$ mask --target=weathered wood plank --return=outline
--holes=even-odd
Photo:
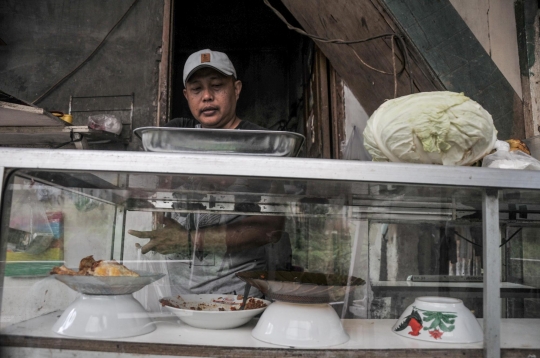
[[[329,76],[330,88],[330,93],[332,132],[332,159],[343,159],[342,144],[345,140],[345,132],[344,128],[345,122],[344,93],[344,86],[341,78],[335,69],[331,68]]]
[[[314,58],[311,80],[305,96],[310,99],[306,104],[306,113],[308,113],[308,117],[305,130],[306,134],[306,144],[307,156],[311,158],[331,158],[331,144],[329,99],[328,70],[327,59],[320,50],[316,49],[313,54]]]
[[[164,0],[163,26],[161,52],[161,59],[159,67],[158,89],[157,110],[157,114],[154,123],[155,126],[161,126],[165,125],[169,118],[170,114],[170,108],[169,104],[170,100],[170,93],[169,88],[171,81],[171,73],[170,69],[171,57],[171,50],[170,52],[172,25],[171,19],[172,7],[172,0]]]
[[[310,349],[260,348],[224,347],[168,344],[156,344],[110,341],[18,336],[10,336],[2,335],[0,339],[0,356],[11,356],[20,347],[45,349],[50,352],[58,350],[75,352],[79,356],[85,357],[83,352],[111,352],[120,354],[155,355],[183,356],[202,357],[231,357],[246,358],[259,357],[263,358],[270,357],[307,357],[378,358],[382,357],[403,358],[460,358],[464,357],[473,358],[482,358],[483,354],[481,349],[416,349],[360,350],[326,349]],[[506,358],[531,357],[540,354],[540,349],[501,349],[501,357]]]
[[[393,72],[391,43],[389,39],[379,39],[368,42],[350,45],[332,44],[315,41],[368,113],[369,115],[381,104],[386,100],[394,97],[394,79],[392,75],[383,74],[366,67],[355,53],[368,65],[386,72]],[[384,17],[376,6],[370,1],[338,0],[331,1],[317,0],[296,1],[292,0],[281,0],[308,33],[331,39],[355,40],[398,31],[397,26],[392,27],[387,24],[391,19]],[[430,76],[428,71],[419,68],[418,62],[411,61],[411,67],[416,91],[429,91],[442,89],[437,79]],[[398,77],[398,96],[410,94],[410,87],[409,75],[406,71]],[[402,67],[403,61],[400,53],[396,50],[396,65],[398,69]]]
[[[450,350],[436,349],[417,349],[407,350],[403,349],[389,350],[372,350],[312,349],[260,348],[225,347],[167,344],[154,344],[129,342],[56,338],[13,336],[0,336],[0,353],[6,352],[8,347],[26,347],[80,351],[109,352],[128,354],[168,355],[175,356],[180,353],[184,356],[201,357],[235,357],[239,358],[266,357],[341,357],[345,358],[362,357],[380,357],[409,358],[413,357],[424,358],[460,358],[465,357],[482,358],[482,349],[454,349]]]
[[[518,50],[519,54],[523,99],[523,109],[525,138],[529,138],[535,136],[540,135],[540,57],[540,15],[538,2],[534,0],[515,1],[516,24],[518,29]]]
[[[319,73],[317,86],[318,100],[318,106],[319,116],[318,114],[320,132],[320,136],[322,140],[321,147],[322,145],[322,158],[331,158],[331,144],[330,121],[330,103],[328,77],[329,68],[328,67],[326,57],[321,53],[317,51],[317,61],[316,61]]]

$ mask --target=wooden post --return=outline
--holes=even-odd
[[[523,108],[525,131],[525,137],[529,138],[540,134],[540,28],[539,20],[540,12],[537,0],[524,0],[515,2],[515,8],[516,22],[518,37],[518,47],[520,60],[520,64],[523,98]]]
[[[170,83],[170,56],[172,25],[172,16],[173,4],[172,0],[164,0],[163,27],[161,53],[161,59],[159,67],[158,92],[157,113],[154,125],[157,126],[162,126],[166,123],[170,116],[170,101],[169,99],[170,95],[169,91]]]

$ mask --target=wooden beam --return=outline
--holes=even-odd
[[[313,74],[310,78],[309,86],[307,87],[305,97],[311,100],[305,101],[306,105],[307,120],[305,125],[306,141],[306,152],[308,157],[313,158],[331,158],[330,106],[327,59],[320,50],[316,48],[312,55],[314,58],[312,70]]]
[[[335,0],[331,1],[319,0],[282,0],[283,3],[302,26],[304,30],[310,34],[330,39],[357,40],[383,34],[393,34],[402,35],[398,27],[387,14],[382,14],[378,1]],[[337,72],[342,77],[369,115],[382,104],[385,100],[394,98],[394,80],[393,75],[380,73],[368,67],[369,66],[388,73],[393,73],[392,48],[390,39],[377,39],[372,41],[349,45],[325,43],[320,41],[315,41]],[[421,62],[415,61],[410,61],[410,66],[414,83],[412,91],[430,91],[443,89],[441,84]],[[411,93],[409,72],[405,70],[397,79],[397,97]],[[398,69],[402,68],[404,60],[400,52],[396,49],[396,65]],[[422,57],[415,53],[414,47],[409,46],[413,58]]]
[[[330,112],[330,104],[328,76],[329,67],[325,56],[319,51],[315,52],[317,57],[316,64],[318,75],[318,80],[316,84],[317,88],[316,90],[318,101],[318,120],[319,122],[322,154],[321,158],[331,158],[331,147]]]
[[[329,75],[330,89],[330,101],[331,123],[332,128],[331,132],[332,136],[332,159],[343,159],[342,145],[345,140],[345,132],[344,128],[345,122],[344,86],[342,79],[336,71],[331,66]]]
[[[172,40],[171,36],[172,30],[172,10],[173,4],[172,0],[164,0],[163,27],[162,35],[161,58],[159,69],[158,89],[157,114],[154,126],[163,126],[168,121],[170,114],[170,100],[169,89],[171,81],[170,82],[171,48]]]
[[[524,120],[524,137],[529,138],[535,136],[540,135],[540,32],[540,9],[536,0],[523,0],[515,2],[516,24],[518,32],[518,48],[520,60],[521,79],[522,83],[523,103],[522,109]]]

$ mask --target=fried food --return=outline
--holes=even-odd
[[[139,274],[130,270],[123,265],[113,260],[111,261],[95,260],[91,254],[81,260],[79,266],[79,271],[77,272],[68,268],[63,265],[59,267],[54,267],[49,274],[55,274],[76,276],[122,276],[139,277]]]
[[[79,268],[79,272],[84,272],[93,271],[93,270],[102,260],[97,261],[93,258],[93,254],[84,258],[80,261]]]
[[[519,150],[529,155],[531,155],[530,151],[526,144],[522,141],[518,139],[510,139],[505,141],[510,144],[510,149],[511,153],[513,151]]]
[[[124,276],[137,277],[140,275],[135,272],[128,269],[124,266],[115,261],[101,261],[94,269],[94,276]]]
[[[69,275],[71,276],[78,275],[78,272],[75,271],[68,268],[63,265],[59,267],[53,267],[50,273],[52,274],[65,275]]]

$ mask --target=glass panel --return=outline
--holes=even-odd
[[[540,247],[538,238],[540,234],[540,191],[525,191],[503,190],[501,197],[501,223],[503,236],[502,249],[502,259],[503,263],[502,276],[504,282],[502,291],[503,303],[503,318],[540,318]],[[536,325],[537,332],[540,327]]]
[[[180,308],[204,310],[215,304],[226,310],[239,306],[247,282],[252,284],[249,295],[272,303],[265,310],[273,313],[248,322],[256,337],[266,342],[295,347],[297,343],[261,333],[256,327],[285,324],[294,318],[302,328],[301,304],[306,303],[308,317],[317,317],[333,339],[346,341],[343,329],[351,330],[367,318],[385,332],[395,331],[409,338],[426,337],[435,341],[455,336],[454,310],[435,317],[415,299],[425,296],[436,297],[429,300],[459,298],[477,319],[483,317],[482,190],[466,188],[261,178],[25,170],[18,170],[10,176],[2,207],[2,239],[7,248],[6,276],[4,280],[1,325],[4,332],[40,336],[111,339],[126,331],[132,336],[144,336],[157,326],[153,322],[167,322],[166,329],[201,324],[181,317],[182,323],[159,300],[166,297],[215,294],[205,307],[196,302]],[[538,276],[537,213],[538,192],[514,191],[501,192],[502,288],[502,318],[538,318]],[[141,275],[137,278],[124,277],[115,283],[102,279],[92,282],[98,263],[84,271],[88,276],[51,277],[48,273],[54,265],[78,271],[82,259],[91,255],[96,260],[114,260]],[[96,316],[68,316],[72,309],[83,313],[89,307]],[[90,321],[113,321],[113,332]],[[412,306],[416,307],[420,325],[411,324]],[[366,343],[352,336],[353,347],[364,348]],[[254,272],[253,276],[237,277],[237,272]],[[324,341],[322,347],[340,343]],[[224,323],[213,318],[208,324]]]

